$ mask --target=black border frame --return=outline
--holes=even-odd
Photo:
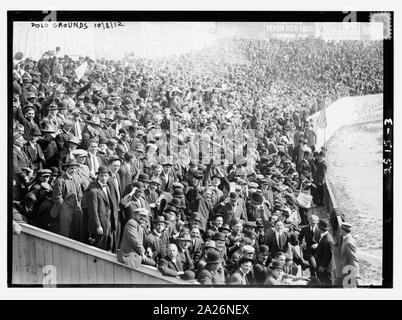
[[[342,22],[350,12],[333,11],[193,11],[57,11],[57,21],[169,21],[242,22]],[[383,280],[382,286],[368,286],[372,288],[393,288],[393,169],[389,174],[385,174],[386,167],[383,162],[383,258],[382,262]],[[390,34],[392,38],[383,40],[384,52],[384,69],[383,120],[390,119],[392,123],[388,131],[383,121],[383,137],[388,136],[393,145],[394,79],[394,35]],[[37,285],[12,285],[12,203],[13,199],[12,184],[12,138],[12,109],[7,108],[8,131],[7,142],[8,149],[7,156],[8,163],[7,167],[8,173],[7,190],[7,281],[8,287],[42,287]],[[13,35],[13,21],[42,21],[50,13],[47,11],[7,11],[7,79],[12,79]],[[177,285],[114,285],[111,287],[173,287],[177,288],[196,287],[192,285],[181,286]],[[371,13],[378,12],[358,11],[356,15],[356,22],[369,22]],[[8,105],[12,105],[12,81],[7,81],[8,89],[7,101]],[[385,151],[383,145],[383,159],[390,159],[393,167],[393,149]],[[56,287],[106,287],[103,285],[59,285]],[[394,11],[390,12],[391,20],[391,30],[394,20]],[[258,286],[242,286],[242,288],[254,288]],[[257,288],[266,288],[261,285]],[[231,286],[221,286],[227,288]]]

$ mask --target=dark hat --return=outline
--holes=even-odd
[[[108,163],[110,164],[115,161],[120,161],[120,163],[123,163],[122,159],[120,157],[116,156],[112,156],[108,159]]]
[[[188,232],[185,232],[181,233],[177,239],[179,241],[190,241],[191,243],[192,239],[189,233]]]
[[[269,254],[269,247],[266,245],[260,245],[258,251],[258,253],[263,254]]]
[[[163,216],[158,215],[155,219],[153,219],[152,223],[154,224],[158,223],[162,223],[169,224],[169,222],[165,220],[165,217]]]
[[[177,198],[173,198],[170,204],[172,206],[176,208],[182,208],[183,206],[182,207],[182,203],[181,199]]]
[[[139,175],[137,180],[143,182],[148,183],[150,182],[149,177],[149,175],[144,173],[143,173],[139,174]]]
[[[290,234],[289,237],[289,243],[294,246],[298,245],[299,243],[298,237],[296,233],[294,232]]]
[[[341,227],[344,231],[349,232],[353,231],[352,230],[352,226],[351,224],[346,222],[342,222]]]
[[[264,228],[264,225],[261,219],[257,219],[256,222],[256,228]]]
[[[211,250],[213,251],[209,251],[207,255],[206,262],[208,264],[216,264],[221,262],[222,261],[221,257],[220,252],[216,250]]]
[[[195,274],[194,272],[190,270],[187,270],[179,277],[183,280],[190,281],[195,279]]]
[[[110,171],[108,167],[106,166],[102,166],[104,165],[100,166],[99,167],[97,173],[97,174],[104,173],[110,173]]]
[[[58,108],[57,104],[53,102],[48,106],[48,110],[57,110]]]
[[[257,233],[253,231],[252,231],[247,230],[243,231],[244,236],[251,239],[252,240],[257,238]]]
[[[243,227],[247,227],[256,228],[256,224],[255,221],[248,221],[244,223]]]
[[[238,263],[240,265],[244,263],[249,262],[253,263],[254,261],[254,259],[247,257],[244,257],[240,258],[240,259]]]
[[[75,166],[80,166],[76,161],[75,159],[71,159],[67,161],[62,165],[66,167]]]
[[[134,182],[132,186],[134,187],[132,188],[136,188],[142,191],[145,189],[143,183],[139,181],[135,181],[137,182]]]
[[[329,224],[328,220],[324,219],[320,219],[319,224],[318,222],[318,227],[323,230],[328,231],[329,229]]]
[[[184,195],[183,190],[179,188],[176,188],[173,192],[173,194],[172,194],[174,198],[178,197],[177,198],[185,196]]]
[[[38,170],[37,173],[38,176],[48,176],[46,175],[50,176],[52,173],[53,172],[49,169],[40,169],[42,170]]]
[[[228,224],[223,224],[222,227],[219,228],[219,232],[223,232],[223,230],[225,230],[231,232],[231,230]]]
[[[223,219],[223,214],[220,212],[216,212],[218,213],[215,213],[212,219],[213,220],[214,220],[218,217],[222,217]]]
[[[230,192],[230,193],[229,195],[230,199],[236,200],[240,197],[239,196],[237,192]]]
[[[164,210],[164,212],[172,212],[176,213],[177,212],[177,208],[174,206],[167,206]]]
[[[220,232],[215,232],[214,236],[213,236],[212,240],[217,241],[219,240],[225,242],[226,240],[226,235],[224,233]]]
[[[193,177],[198,180],[200,180],[204,178],[204,174],[200,171],[197,171],[193,173]]]
[[[34,136],[41,136],[42,134],[39,128],[38,127],[34,127],[31,132],[31,135]]]
[[[193,212],[191,215],[189,220],[197,221],[197,222],[201,223],[202,221],[200,217],[200,213],[198,212]]]
[[[50,167],[51,173],[52,171],[52,176],[59,176],[59,171],[57,167]]]
[[[251,199],[255,202],[259,204],[263,203],[264,199],[262,194],[259,192],[255,192],[251,194]]]
[[[270,269],[276,269],[283,270],[283,265],[280,263],[276,261],[273,261],[269,266]]]

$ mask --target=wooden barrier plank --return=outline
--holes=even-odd
[[[126,267],[118,262],[115,254],[108,252],[38,228],[27,224],[21,225],[21,234],[13,238],[13,247],[17,249],[13,253],[13,270],[15,270],[13,277],[13,283],[18,284],[27,284],[26,278],[33,276],[24,272],[27,260],[36,261],[36,268],[28,271],[36,270],[35,277],[36,283],[41,284],[52,285],[63,284],[72,281],[73,275],[78,279],[80,284],[97,284],[97,270],[105,277],[100,281],[109,284],[129,284],[133,282],[144,284],[173,283],[182,283],[181,279],[165,279],[151,270],[142,266],[135,270]],[[23,248],[27,249],[30,245],[27,237],[32,237],[31,242],[35,244],[34,249],[27,254],[23,254]],[[75,253],[77,257],[72,254],[63,254],[64,250]],[[104,263],[104,265],[98,266],[93,260]],[[41,271],[45,271],[44,272],[39,279],[38,276]],[[77,270],[77,258],[78,257],[78,273]],[[39,250],[43,245],[43,251]],[[63,275],[63,270],[66,275]]]
[[[89,283],[88,272],[88,256],[83,253],[79,252],[78,254],[79,272],[79,283],[82,284],[87,284]]]
[[[113,263],[106,261],[105,262],[105,273],[106,283],[111,285],[114,284],[114,278],[113,267]]]
[[[97,275],[96,274],[96,268],[97,258],[90,255],[89,254],[87,258],[88,262],[88,284],[96,284]]]
[[[63,268],[62,263],[60,251],[60,246],[57,244],[52,244],[53,262],[53,264],[56,269],[57,274],[56,278],[57,280],[57,284],[64,284],[63,274],[62,269]]]
[[[42,239],[38,238],[36,238],[36,243],[37,269],[37,284],[42,284],[44,276],[43,269],[45,265],[45,259],[44,246],[44,242]]]
[[[70,249],[70,265],[71,279],[71,283],[74,284],[79,284],[80,282],[80,278],[79,259],[79,252],[73,249]]]
[[[63,284],[71,284],[71,269],[70,267],[72,255],[71,249],[65,247],[59,246],[60,253],[62,266],[63,282]]]
[[[106,274],[106,269],[105,264],[109,262],[99,259],[97,259],[96,266],[96,283],[99,284],[105,284],[107,283]]]
[[[19,249],[19,240],[20,236],[18,235],[13,234],[13,244],[12,248],[13,256],[13,260],[12,279],[12,284],[21,284],[21,280],[20,276],[21,274],[20,263],[20,259],[18,251]]]
[[[22,233],[17,237],[19,237],[18,244],[18,254],[19,262],[20,274],[20,278],[21,284],[27,284],[27,275],[26,258],[24,250],[26,243],[26,239],[27,235]]]
[[[117,265],[117,264],[113,266],[114,282],[116,284],[120,284],[124,283],[123,280],[123,267],[121,265]]]
[[[36,238],[30,235],[26,235],[25,239],[24,254],[25,258],[26,274],[27,278],[26,279],[26,284],[30,284],[31,285],[36,284],[38,283],[37,276],[37,268],[36,247]]]

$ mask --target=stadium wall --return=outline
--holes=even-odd
[[[13,234],[12,243],[12,261],[11,282],[13,286],[25,285],[37,286],[84,285],[98,284],[111,285],[121,284],[130,285],[187,285],[188,282],[173,277],[163,276],[155,267],[142,266],[134,270],[118,262],[115,254],[70,239],[27,224],[20,224],[22,230],[20,234]]]
[[[314,114],[307,119],[313,119],[314,126],[317,136],[317,144],[318,148],[324,145],[324,142],[329,140],[337,130],[344,126],[375,121],[382,121],[383,117],[383,94],[370,95],[349,97],[344,97],[338,100],[326,107],[326,115],[327,127],[323,129],[317,127],[317,119],[321,111]]]

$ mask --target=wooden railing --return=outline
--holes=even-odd
[[[120,285],[188,285],[189,283],[178,278],[162,276],[156,268],[144,266],[134,269],[118,262],[115,254],[111,253],[35,227],[27,224],[21,224],[22,230],[20,234],[13,234],[12,253],[12,285],[51,286],[96,285],[105,285],[109,286]]]

